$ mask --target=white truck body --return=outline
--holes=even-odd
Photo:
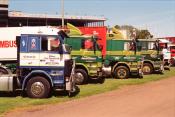
[[[162,52],[164,59],[170,60],[171,58],[171,54],[169,45],[172,43],[168,40],[164,39],[159,39],[160,43],[162,43],[167,44],[167,48],[163,48],[162,51]]]
[[[16,40],[16,36],[20,36],[22,34],[40,34],[53,35],[57,35],[57,31],[58,33],[59,29],[53,27],[41,26],[39,27],[8,27],[0,28],[0,56],[1,54],[0,59],[0,61],[8,61],[17,60],[17,56],[16,52],[17,54]]]

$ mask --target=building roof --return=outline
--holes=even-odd
[[[63,18],[62,17],[61,15],[57,15],[43,14],[38,14],[24,13],[20,11],[9,11],[9,12],[8,16],[11,17],[17,17],[22,18],[23,17],[28,18],[26,17],[31,18],[51,18],[56,19],[54,18],[59,19]],[[102,17],[92,16],[82,16],[70,15],[66,15],[65,14],[64,19],[70,19],[85,20],[91,20],[96,21],[94,20],[99,21],[106,21],[106,18]]]
[[[60,26],[62,23],[62,16],[60,15],[40,14],[36,14],[26,13],[19,11],[8,11],[8,0],[0,0],[0,27],[10,27],[27,26],[49,26],[47,25],[54,26]],[[102,17],[92,16],[84,16],[68,15],[64,15],[64,20],[65,24],[68,23],[70,23],[76,26],[83,27],[81,26],[86,26],[90,27],[95,26],[104,26],[104,22],[106,21],[106,18]]]

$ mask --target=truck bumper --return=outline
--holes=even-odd
[[[138,70],[134,70],[130,71],[132,76],[135,75],[133,76],[138,76],[139,78],[143,77],[143,74],[142,69],[136,69]]]

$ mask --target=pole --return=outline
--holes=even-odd
[[[62,29],[64,26],[64,0],[61,0],[61,8],[62,20]]]

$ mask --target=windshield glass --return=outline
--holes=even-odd
[[[141,42],[141,50],[157,50],[158,46],[156,45],[159,45],[155,43],[157,42]]]

